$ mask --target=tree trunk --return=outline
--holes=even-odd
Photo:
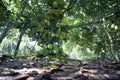
[[[0,37],[0,44],[1,44],[7,33],[9,29],[9,27],[6,27],[3,31]]]
[[[104,19],[103,22],[103,28],[109,39],[110,44],[109,45],[110,49],[109,47],[108,49],[112,57],[115,61],[119,61],[116,57],[115,52],[113,48],[113,42],[112,38],[110,34],[105,27],[106,27],[106,24]]]
[[[20,44],[22,39],[23,33],[21,33],[19,37],[19,39],[15,50],[14,57],[17,56]]]

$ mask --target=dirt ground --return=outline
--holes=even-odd
[[[0,80],[120,80],[120,62],[107,62],[95,60],[91,61],[86,61],[88,62],[77,60],[73,60],[73,59],[66,61],[50,61],[44,58],[36,58],[38,59],[32,58],[13,58],[15,59],[10,59],[2,60],[0,63]]]

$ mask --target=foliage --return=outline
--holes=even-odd
[[[49,57],[63,59],[65,56],[63,49],[63,45],[68,42],[70,43],[65,46],[69,48],[72,44],[81,46],[80,47],[80,51],[82,51],[84,55],[88,55],[90,54],[84,54],[89,52],[86,51],[86,49],[90,49],[90,51],[93,51],[95,56],[102,59],[107,60],[112,59],[110,60],[115,60],[119,61],[120,59],[120,49],[118,44],[120,43],[120,38],[119,40],[120,32],[120,27],[119,29],[120,23],[120,18],[119,20],[120,12],[120,7],[119,0],[111,0],[113,1],[107,0],[28,0],[24,1],[18,0],[2,0],[1,5],[2,6],[0,10],[2,10],[1,14],[0,12],[1,17],[6,17],[1,22],[5,23],[6,18],[14,21],[14,24],[11,24],[10,29],[19,29],[20,32],[24,34],[29,36],[32,40],[36,40],[37,41],[39,46],[42,47],[41,51],[38,53],[48,55]],[[2,27],[5,28],[6,24],[2,24]],[[11,9],[7,9],[8,6]],[[4,9],[5,13],[3,14]],[[21,9],[23,10],[21,13]],[[9,15],[8,11],[10,11]]]

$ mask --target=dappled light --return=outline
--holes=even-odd
[[[120,80],[120,22],[120,0],[1,0],[0,5],[0,80]]]

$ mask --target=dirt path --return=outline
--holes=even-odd
[[[0,80],[120,80],[120,62],[110,62],[96,61],[84,62],[76,60],[63,61],[59,62],[45,61],[45,59],[34,59],[28,58],[24,59],[18,58],[20,59],[10,59],[6,61],[2,61],[0,64]]]

